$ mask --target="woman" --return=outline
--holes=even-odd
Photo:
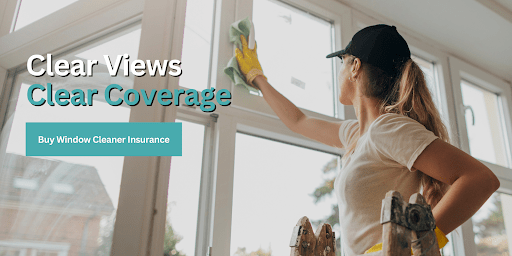
[[[342,161],[342,168],[335,181],[335,188],[338,204],[345,252],[349,255],[362,254],[371,247],[381,241],[382,229],[379,222],[381,201],[388,190],[397,190],[406,199],[421,189],[428,203],[432,206],[437,228],[443,233],[448,234],[469,219],[499,187],[499,181],[491,170],[469,155],[450,144],[447,131],[433,102],[421,70],[410,57],[410,51],[406,42],[395,27],[381,24],[365,28],[356,33],[345,49],[328,55],[328,58],[337,56],[343,60],[338,76],[340,91],[339,100],[343,105],[354,105],[357,119],[338,122],[330,122],[309,117],[273,88],[266,79],[257,58],[256,49],[249,49],[242,35],[243,52],[236,48],[236,54],[240,69],[249,84],[260,89],[266,101],[286,126],[295,132],[328,145],[347,149]]]

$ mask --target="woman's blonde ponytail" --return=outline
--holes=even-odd
[[[395,113],[407,116],[415,120],[424,125],[427,129],[431,131],[442,140],[449,143],[449,136],[446,128],[441,119],[440,114],[435,105],[425,79],[422,71],[418,65],[410,58],[403,66],[401,75],[394,85],[393,91],[389,94],[397,101],[391,102],[385,100],[380,108],[383,113]],[[421,180],[423,190],[423,194],[429,204],[433,207],[439,202],[447,190],[449,186],[427,175],[423,174]]]

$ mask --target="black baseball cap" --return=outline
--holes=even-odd
[[[340,57],[344,54],[350,54],[362,60],[383,70],[389,75],[394,77],[399,74],[400,69],[405,62],[410,59],[411,55],[408,45],[404,38],[399,34],[395,26],[391,26],[383,24],[371,26],[362,29],[355,34],[345,49],[327,55],[325,58]]]

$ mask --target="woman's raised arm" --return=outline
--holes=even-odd
[[[341,148],[343,147],[338,134],[340,128],[341,122],[330,122],[314,118],[307,117],[302,111],[271,86],[264,75],[261,66],[257,57],[256,47],[253,49],[248,48],[247,42],[245,37],[241,35],[242,50],[235,48],[236,56],[240,70],[246,78],[248,84],[259,88],[262,92],[263,96],[266,101],[281,120],[289,129],[304,136],[328,145]]]
[[[296,106],[271,86],[263,76],[259,76],[254,79],[253,83],[257,85],[262,93],[265,100],[285,125],[291,130],[304,136],[320,142],[327,145],[341,148],[344,147],[339,138],[339,131],[341,122],[329,122],[324,120],[308,117]]]

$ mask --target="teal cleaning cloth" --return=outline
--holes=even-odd
[[[235,22],[230,26],[229,33],[230,41],[236,45],[242,51],[242,44],[240,39],[240,35],[244,35],[247,39],[250,33],[251,21],[247,18]],[[258,92],[259,90],[255,88],[250,86],[245,82],[243,74],[240,72],[238,64],[236,57],[232,57],[229,61],[227,65],[224,69],[224,73],[228,75],[230,79],[235,85],[235,86],[239,85],[243,86],[249,90],[249,91]]]

